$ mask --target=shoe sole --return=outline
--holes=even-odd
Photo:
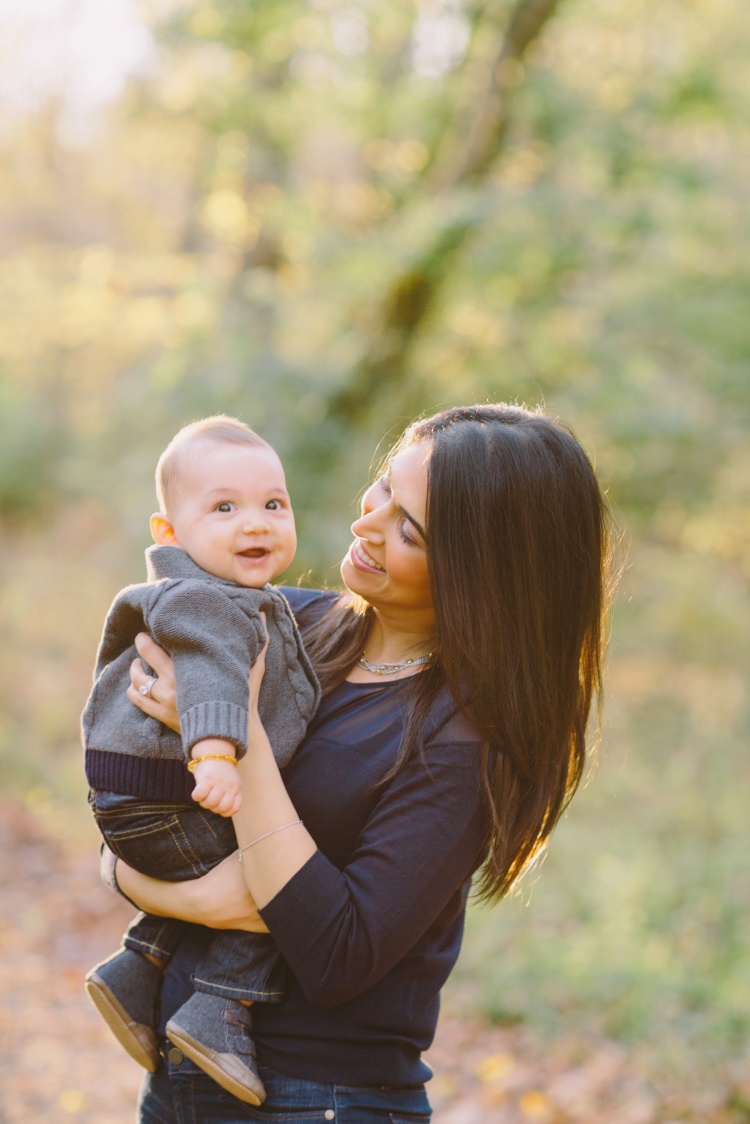
[[[166,1030],[170,1041],[224,1089],[243,1102],[256,1106],[262,1104],[266,1096],[265,1090],[259,1078],[237,1058],[230,1054],[219,1054],[194,1038],[171,1020],[167,1025]],[[233,1063],[237,1068],[236,1072],[232,1072],[230,1067]]]
[[[135,1061],[149,1072],[155,1072],[159,1064],[159,1057],[155,1033],[150,1028],[134,1024],[127,1013],[101,978],[94,972],[85,981],[85,988],[89,997],[120,1044]]]

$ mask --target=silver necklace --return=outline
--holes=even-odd
[[[390,663],[376,664],[372,662],[367,658],[364,652],[357,662],[360,666],[369,672],[379,675],[392,675],[404,670],[429,663],[434,659],[435,653],[432,651],[421,656],[410,658],[397,663]]]

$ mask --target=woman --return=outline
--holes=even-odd
[[[577,441],[556,421],[522,408],[496,405],[452,409],[410,425],[366,495],[341,572],[348,594],[286,590],[324,690],[323,704],[282,781],[257,715],[250,720],[249,751],[242,762],[243,805],[235,823],[242,862],[233,856],[197,882],[163,885],[118,865],[120,887],[144,909],[219,928],[269,929],[291,969],[284,1002],[253,1007],[253,1035],[268,1099],[258,1109],[239,1103],[165,1042],[165,1066],[145,1080],[140,1119],[145,1123],[248,1120],[429,1121],[424,1082],[431,1074],[419,1057],[433,1038],[441,989],[458,956],[469,880],[479,870],[478,892],[485,900],[499,900],[540,851],[579,783],[585,760],[585,731],[593,694],[600,694],[609,551],[608,516],[593,470]],[[136,661],[130,699],[155,718],[174,724],[170,662],[146,637],[139,651],[160,675],[149,699],[138,692],[147,678]],[[183,941],[166,973],[162,996],[162,1025],[191,992],[190,974],[200,959],[205,930],[196,926]]]

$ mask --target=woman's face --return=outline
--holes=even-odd
[[[425,534],[427,483],[427,466],[431,446],[423,442],[408,447],[393,458],[386,473],[369,487],[362,500],[362,514],[351,526],[355,539],[342,564],[341,573],[346,586],[380,611],[396,610],[406,615],[424,616],[426,625],[432,626],[433,610],[428,575]]]

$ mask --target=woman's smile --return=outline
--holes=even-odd
[[[357,569],[363,572],[368,572],[385,573],[384,568],[377,563],[367,551],[360,539],[356,539],[350,548],[349,556],[353,566]]]

